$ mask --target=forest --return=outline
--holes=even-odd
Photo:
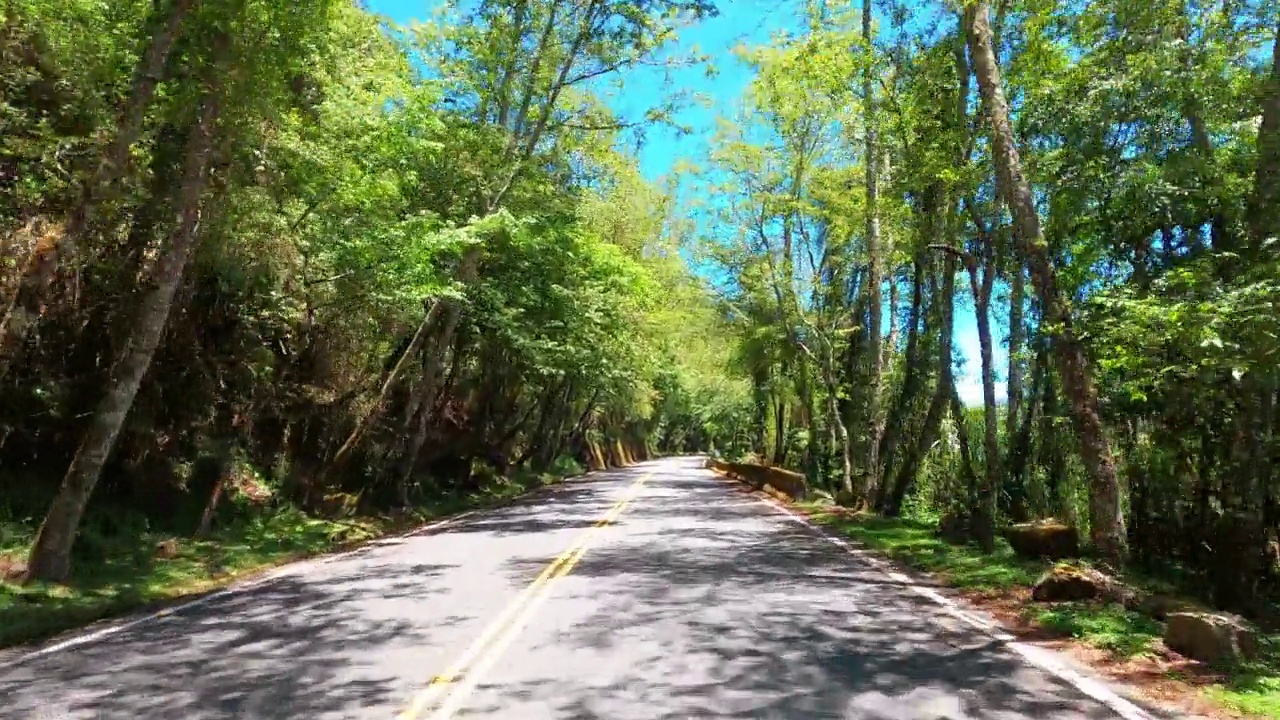
[[[928,517],[991,552],[1007,524],[1054,517],[1078,529],[1099,561],[1175,579],[1218,606],[1253,615],[1273,613],[1280,588],[1280,476],[1280,408],[1280,12],[1274,4],[1207,0],[1097,0],[1081,3],[1004,2],[807,4],[803,26],[739,53],[755,72],[734,116],[721,122],[702,181],[719,201],[706,210],[716,220],[700,251],[723,275],[715,289],[737,331],[735,365],[750,379],[753,426],[733,447],[762,461],[803,470],[842,502],[889,516]],[[969,407],[956,389],[962,360],[980,377],[980,400]],[[977,334],[977,357],[960,358],[961,332]]]
[[[517,481],[534,484],[600,464],[601,446],[637,456],[705,452],[797,469],[842,506],[944,524],[991,552],[1007,524],[1055,517],[1077,528],[1098,561],[1172,577],[1218,606],[1258,617],[1280,599],[1280,279],[1280,10],[1264,0],[939,0],[788,3],[795,27],[716,59],[685,51],[679,34],[725,10],[709,0],[451,0],[430,21],[403,27],[349,0],[5,0],[0,38],[0,528],[12,581],[57,583],[155,537],[227,537],[271,515],[334,518],[392,512]],[[606,97],[630,73],[710,64],[745,63],[751,78],[731,107],[720,107],[707,152],[658,180],[643,174],[635,142],[649,129],[680,124],[679,96],[628,116]],[[976,368],[981,400],[961,398],[960,368]],[[964,333],[977,335],[978,357],[961,357]]]
[[[636,454],[694,449],[747,402],[747,385],[724,372],[730,353],[728,325],[679,255],[681,225],[666,191],[645,180],[617,137],[635,120],[613,117],[592,91],[592,83],[659,55],[677,28],[715,10],[699,1],[462,3],[438,22],[401,28],[346,0],[15,1],[6,3],[0,46],[0,511],[12,575],[30,582],[67,580],[76,568],[132,556],[130,540],[230,533],[248,516],[292,512],[327,517],[409,508],[443,495],[477,492],[507,476],[567,475],[591,460],[589,448],[623,444]]]

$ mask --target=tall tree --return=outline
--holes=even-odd
[[[215,65],[210,71],[199,114],[190,130],[177,204],[180,214],[165,250],[154,271],[153,286],[142,298],[130,336],[114,367],[103,396],[90,421],[88,428],[36,537],[28,562],[28,580],[63,581],[70,573],[71,551],[82,516],[163,336],[176,293],[197,238],[218,119],[223,101],[221,74],[226,69]],[[224,48],[228,42],[224,36],[216,42]]]
[[[1030,269],[1046,319],[1055,335],[1054,347],[1080,445],[1082,458],[1090,480],[1090,528],[1092,541],[1099,554],[1116,561],[1124,560],[1127,549],[1119,480],[1110,445],[1103,428],[1097,391],[1088,359],[1074,329],[1070,302],[1059,286],[1059,278],[1045,240],[1029,182],[1024,175],[993,46],[989,2],[978,0],[965,9],[965,20],[969,48],[991,135],[992,155],[1000,195],[1012,212],[1018,246]]]
[[[1264,78],[1261,96],[1262,102],[1262,114],[1256,142],[1258,156],[1252,192],[1249,201],[1249,221],[1253,245],[1258,249],[1270,238],[1280,237],[1280,20],[1277,25],[1273,42],[1270,72]]]
[[[867,252],[868,270],[865,287],[869,317],[866,335],[869,370],[867,381],[868,410],[867,455],[860,491],[866,498],[875,496],[880,469],[879,444],[884,431],[881,404],[883,368],[882,333],[883,314],[882,287],[884,280],[884,263],[879,205],[879,189],[881,154],[874,82],[875,75],[872,0],[862,0],[862,38],[866,55],[862,81],[864,127],[865,214],[865,239]]]

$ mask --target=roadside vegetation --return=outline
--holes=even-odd
[[[1104,596],[1114,580],[1214,611],[1213,621],[1254,623],[1259,652],[1239,651],[1213,695],[1231,707],[1266,714],[1280,706],[1273,637],[1280,605],[1280,363],[1280,21],[1274,3],[1099,0],[1082,3],[871,3],[804,3],[796,29],[738,52],[755,73],[737,109],[721,123],[703,177],[716,230],[702,252],[719,270],[717,289],[738,331],[736,361],[751,383],[752,424],[719,445],[726,460],[759,462],[802,472],[812,487],[856,515],[835,514],[843,532],[967,591],[1016,594],[1034,624],[1130,656],[1145,653],[1167,629],[1163,612],[1137,612]],[[1056,561],[1093,583],[1093,604],[1054,598],[1033,602],[1028,591]],[[1060,540],[1014,553],[1004,540],[1014,534]]]
[[[1114,602],[1093,600],[1038,603],[1030,598],[1036,581],[1055,566],[1089,566],[1091,559],[1036,560],[1018,556],[1006,542],[998,540],[996,550],[987,554],[975,545],[949,542],[938,537],[936,520],[886,517],[867,513],[850,513],[825,502],[797,503],[797,508],[819,524],[959,592],[961,597],[990,612],[1018,634],[1030,639],[1069,638],[1105,652],[1109,662],[1132,663],[1147,673],[1154,665],[1143,665],[1141,661],[1162,658],[1169,652],[1161,644],[1163,625],[1149,614]],[[1259,637],[1259,654],[1245,662],[1202,666],[1193,665],[1162,671],[1168,680],[1188,683],[1177,690],[1201,693],[1230,712],[1269,718],[1280,717],[1280,634],[1266,633]],[[1147,593],[1188,594],[1185,590],[1150,576],[1130,573],[1122,577],[1128,585]],[[1117,678],[1130,681],[1136,673]]]
[[[664,0],[642,3],[460,2],[430,24],[402,28],[347,0],[120,0],[14,0],[3,4],[0,26],[0,644],[31,640],[77,623],[208,588],[268,565],[330,549],[523,490],[575,471],[701,447],[715,428],[744,418],[746,384],[726,369],[732,345],[721,312],[680,255],[689,234],[673,195],[640,175],[633,139],[675,109],[668,101],[618,117],[597,94],[629,69],[695,61],[670,50],[677,31],[715,11],[707,2]]]

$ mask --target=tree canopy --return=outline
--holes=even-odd
[[[1276,597],[1276,496],[1277,284],[1276,166],[1280,124],[1280,23],[1272,3],[1101,0],[1087,3],[801,3],[797,28],[739,52],[755,73],[739,105],[720,125],[704,183],[721,230],[703,248],[729,278],[721,286],[738,331],[738,360],[750,380],[755,423],[748,448],[759,459],[801,468],[843,502],[886,513],[942,517],[990,550],[1003,524],[1053,516],[1082,529],[1100,556],[1195,580],[1221,605],[1257,611]],[[957,332],[977,334],[980,405],[966,408],[957,391]]]
[[[643,177],[620,135],[628,126],[593,95],[593,81],[657,59],[681,27],[715,11],[708,3],[684,0],[625,2],[453,2],[436,23],[399,28],[345,0],[314,0],[289,4],[240,0],[102,3],[23,0],[5,5],[0,67],[0,198],[4,291],[0,352],[0,462],[7,514],[44,519],[31,554],[32,578],[66,578],[77,528],[88,511],[125,508],[180,533],[208,524],[226,480],[248,471],[286,502],[321,513],[343,496],[373,508],[412,504],[433,494],[468,490],[506,472],[562,472],[621,442],[635,453],[693,450],[735,432],[745,419],[746,386],[731,373],[729,327],[700,280],[684,264],[673,198]]]

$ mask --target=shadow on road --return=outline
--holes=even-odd
[[[153,622],[144,623],[80,648],[35,659],[7,671],[0,685],[0,718],[192,718],[196,717],[261,718],[310,717],[353,707],[399,702],[402,695],[391,696],[393,676],[373,674],[351,682],[348,663],[371,649],[392,643],[423,641],[422,626],[359,612],[358,603],[372,593],[390,599],[417,599],[430,592],[428,582],[448,565],[371,563],[323,576],[323,582],[287,576],[248,592],[218,597]],[[25,690],[33,682],[53,689],[34,696]],[[346,671],[346,681],[332,682],[341,671]]]
[[[578,652],[603,658],[624,653],[629,667],[624,677],[599,682],[550,677],[514,683],[497,682],[474,708],[481,717],[522,701],[553,709],[551,717],[579,720],[634,718],[845,718],[866,720],[939,719],[1098,720],[1117,716],[1063,681],[1033,669],[999,642],[943,613],[937,605],[909,591],[797,524],[769,516],[771,511],[702,474],[697,479],[671,474],[652,478],[646,498],[619,521],[630,531],[589,552],[574,569],[573,576],[583,578],[581,602],[594,601],[595,611],[556,637],[566,653]]]
[[[107,718],[159,720],[393,717],[433,671],[423,665],[424,654],[438,648],[460,653],[473,631],[447,633],[449,626],[485,622],[492,613],[474,594],[522,587],[563,547],[547,533],[590,526],[611,506],[626,481],[638,477],[634,470],[593,473],[588,480],[567,482],[451,525],[440,538],[396,538],[377,543],[354,556],[301,573],[289,574],[228,595],[215,595],[197,605],[126,629],[90,643],[29,660],[0,672],[0,718]],[[498,578],[491,585],[470,551],[503,553],[490,563],[517,556],[533,568],[527,577]]]
[[[717,718],[892,720],[1098,720],[1115,717],[1061,681],[1029,667],[1010,651],[799,526],[693,468],[696,460],[656,465],[641,497],[597,539],[569,576],[556,582],[553,601],[504,658],[506,671],[485,682],[461,718],[603,720]],[[406,540],[208,601],[78,647],[31,660],[0,672],[0,718],[105,718],[174,720],[393,717],[435,668],[432,651],[453,659],[492,617],[575,536],[607,510],[637,475],[635,470],[592,477],[606,482],[574,483],[471,519],[436,537]]]

